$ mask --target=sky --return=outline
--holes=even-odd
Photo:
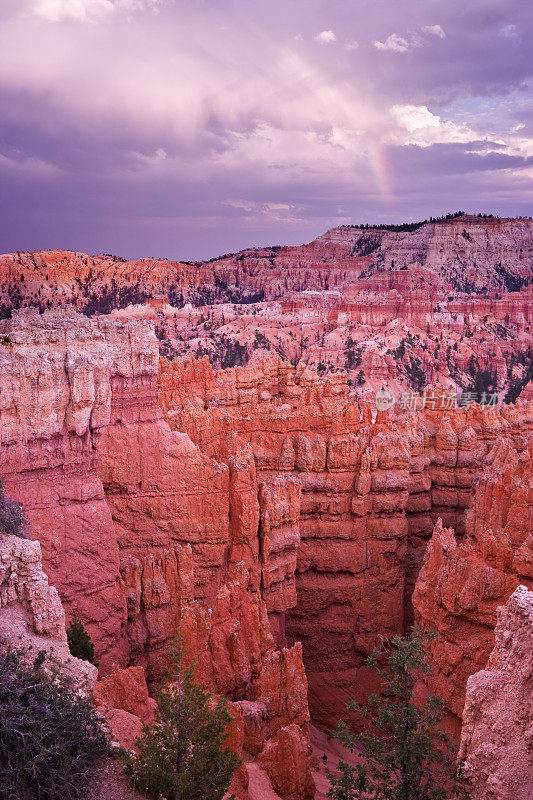
[[[200,0],[0,0],[0,251],[55,249],[112,253],[128,258],[205,259],[250,246],[302,243],[339,224],[413,221],[461,209],[510,216],[532,214],[533,141],[532,70],[533,14],[529,0]]]

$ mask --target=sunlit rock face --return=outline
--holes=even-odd
[[[232,701],[243,732],[241,749],[261,759],[262,769],[285,790],[278,755],[294,750],[294,761],[301,773],[295,799],[309,796],[307,683],[299,645],[277,650],[261,591],[261,568],[258,560],[260,511],[255,466],[249,452],[233,450],[225,463],[202,452],[185,433],[170,430],[157,401],[158,346],[151,323],[88,319],[71,312],[36,314],[29,312],[6,323],[6,339],[0,351],[2,384],[0,469],[7,494],[21,501],[27,510],[33,537],[41,543],[15,540],[17,549],[30,552],[22,569],[6,562],[6,608],[22,594],[30,611],[46,622],[55,618],[64,635],[64,616],[55,590],[46,595],[37,587],[36,600],[27,587],[20,589],[10,576],[30,572],[42,545],[44,567],[57,588],[68,615],[78,614],[94,640],[102,677],[110,673],[117,683],[116,667],[144,666],[149,678],[156,678],[167,668],[170,647],[178,630],[191,657],[197,657],[197,678]],[[274,482],[263,498],[273,491],[270,530],[264,525],[262,547],[267,551],[272,585],[277,581],[276,551],[285,525],[292,526],[299,497],[296,482]],[[140,728],[136,711],[115,693],[106,703],[114,703],[115,734],[128,742]],[[273,507],[284,503],[287,492],[293,509],[276,517]]]
[[[142,666],[150,684],[166,669],[173,638],[180,631],[188,652],[196,658],[198,678],[229,699],[239,732],[239,747],[265,772],[279,795],[296,799],[310,796],[308,744],[309,711],[320,726],[330,729],[344,713],[346,700],[365,696],[375,685],[364,659],[381,638],[407,629],[415,613],[420,622],[439,631],[432,654],[439,689],[455,719],[460,719],[467,677],[484,666],[494,642],[495,609],[530,575],[531,555],[527,535],[533,414],[527,397],[515,406],[443,408],[437,403],[423,409],[381,408],[350,393],[344,373],[319,371],[301,361],[296,366],[260,347],[247,365],[217,371],[206,357],[159,358],[154,321],[133,315],[88,318],[71,311],[53,311],[40,315],[29,309],[0,324],[0,470],[7,494],[23,502],[43,553],[43,567],[60,594],[68,617],[78,613],[94,640],[103,680],[114,674],[117,727],[129,736],[138,724],[125,715],[137,717],[118,690],[129,681],[140,698],[144,691],[140,677],[116,670]],[[298,774],[290,790],[290,763]],[[413,605],[410,599],[423,561]]]
[[[187,358],[160,362],[159,399],[171,428],[185,431],[205,451],[226,463],[247,462],[252,452],[259,492],[261,586],[277,642],[302,641],[312,717],[327,728],[335,724],[350,696],[365,696],[374,683],[363,662],[380,638],[406,629],[413,621],[412,592],[435,523],[441,517],[462,536],[468,527],[467,510],[472,503],[472,487],[486,466],[502,460],[499,437],[504,436],[509,448],[524,460],[532,428],[531,407],[526,404],[498,409],[473,405],[465,409],[449,410],[437,408],[405,413],[379,412],[373,422],[370,406],[357,407],[341,388],[338,375],[319,377],[315,371],[258,354],[247,367],[216,371],[206,361]],[[465,664],[464,681],[478,666]]]
[[[466,516],[466,534],[459,543],[451,528],[446,528],[438,521],[427,549],[413,596],[416,621],[424,627],[436,630],[439,635],[429,646],[435,670],[428,680],[430,688],[444,699],[458,729],[462,715],[467,681],[470,675],[485,666],[494,644],[494,632],[498,606],[504,604],[519,584],[533,588],[533,540],[532,536],[533,508],[532,439],[518,435],[514,442],[508,437],[499,438],[485,459],[485,470],[476,478],[474,497]]]
[[[107,255],[92,256],[66,251],[19,252],[0,256],[0,277],[3,288],[2,301],[5,306],[38,305],[47,308],[72,303],[89,313],[107,312],[161,293],[179,301],[201,305],[206,302],[245,302],[251,299],[275,300],[286,296],[288,292],[321,291],[355,286],[380,292],[384,290],[415,290],[474,293],[502,287],[512,292],[531,279],[532,221],[524,219],[482,219],[466,215],[460,218],[425,224],[412,231],[392,231],[344,226],[334,228],[308,244],[296,247],[254,248],[207,262],[184,263],[177,261],[146,259],[130,261]],[[164,306],[163,301],[153,301],[153,309]],[[382,310],[390,315],[391,308]]]
[[[43,316],[28,310],[7,323],[6,343],[0,350],[0,372],[1,392],[0,427],[1,445],[0,468],[7,492],[20,500],[27,509],[36,537],[41,543],[45,568],[53,584],[58,588],[67,613],[79,613],[98,642],[103,664],[124,660],[127,650],[123,627],[124,595],[120,579],[120,557],[115,528],[103,490],[96,447],[98,436],[111,420],[112,381],[130,385],[133,399],[141,388],[156,380],[157,352],[151,331],[135,322],[116,325],[103,320],[94,322],[73,313],[50,313]]]
[[[533,312],[533,222],[521,219],[482,219],[465,215],[459,218],[421,225],[410,231],[391,231],[340,226],[299,247],[254,248],[207,262],[187,264],[176,261],[145,259],[128,262],[112,256],[53,251],[0,255],[0,319],[16,307],[35,306],[41,310],[70,303],[87,314],[110,313],[127,318],[133,316],[154,321],[162,354],[172,356],[207,354],[217,368],[246,364],[257,349],[274,353],[295,364],[301,361],[322,371],[346,370],[353,396],[373,395],[384,387],[398,400],[404,392],[420,392],[424,386],[445,385],[460,394],[463,388],[474,387],[478,402],[487,390],[514,401],[532,378],[529,370]]]
[[[485,669],[473,675],[468,679],[459,756],[464,762],[472,800],[525,800],[530,796],[533,783],[533,660],[533,593],[520,585],[504,606],[498,608],[494,646]]]

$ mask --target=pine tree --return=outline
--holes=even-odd
[[[88,633],[82,623],[75,614],[67,629],[67,640],[70,652],[75,657],[88,661],[95,665],[95,654],[94,645]]]
[[[368,665],[377,672],[384,683],[382,695],[371,695],[364,706],[353,700],[347,707],[358,712],[372,724],[376,733],[368,731],[355,735],[344,721],[339,722],[336,735],[338,741],[352,752],[360,752],[364,765],[359,764],[354,767],[343,761],[339,762],[338,773],[328,775],[331,786],[327,796],[336,800],[457,800],[468,797],[462,785],[461,766],[455,761],[451,740],[438,727],[443,715],[443,700],[428,694],[423,703],[415,705],[411,699],[416,681],[429,671],[425,653],[424,640],[433,638],[434,634],[422,631],[415,627],[408,637],[395,636],[387,646],[374,651],[367,660]],[[377,666],[384,658],[385,668]]]
[[[22,538],[29,538],[28,531],[28,522],[23,508],[20,503],[5,496],[3,483],[0,478],[0,533],[4,533]]]
[[[185,666],[182,647],[179,641],[174,652],[173,665],[176,676],[162,685],[157,694],[158,705],[155,722],[152,727],[144,726],[143,732],[137,741],[138,754],[125,753],[126,770],[136,788],[151,797],[163,797],[167,800],[199,800],[204,797],[213,800],[221,800],[229,785],[234,772],[241,762],[235,753],[224,745],[231,719],[225,698],[219,697],[216,701],[212,695],[195,681],[192,666]]]

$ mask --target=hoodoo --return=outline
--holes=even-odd
[[[41,302],[23,292],[0,326],[0,472],[6,497],[20,502],[28,518],[30,541],[7,536],[1,542],[3,640],[33,647],[44,638],[108,720],[115,739],[133,748],[144,724],[154,725],[156,685],[166,672],[177,635],[194,665],[196,680],[229,703],[232,746],[243,759],[231,786],[241,800],[256,800],[259,785],[285,800],[310,800],[324,777],[316,742],[327,742],[341,716],[361,731],[365,720],[345,708],[349,699],[363,701],[380,686],[366,660],[377,644],[408,632],[413,622],[436,634],[427,646],[431,670],[424,687],[444,699],[446,727],[460,744],[474,796],[505,800],[507,779],[524,800],[512,753],[529,753],[527,721],[487,735],[506,690],[522,705],[528,692],[526,589],[533,589],[533,407],[529,396],[531,336],[530,221],[461,219],[423,225],[410,232],[376,231],[372,251],[357,254],[370,234],[356,228],[337,228],[307,246],[266,253],[252,250],[205,265],[113,261],[65,253],[4,256],[1,264],[10,276],[15,262],[34,277],[45,269],[49,287],[59,280],[69,289],[60,296],[40,290]],[[99,683],[93,666],[69,658],[63,616],[79,619],[95,647]],[[458,249],[466,229],[488,292],[464,291],[454,265],[471,256]],[[119,275],[145,303],[126,306],[101,283]],[[486,252],[500,247],[502,266],[495,270]],[[484,742],[490,740],[495,762],[489,769]],[[325,261],[329,286],[317,294]],[[204,294],[210,280],[217,292]]]

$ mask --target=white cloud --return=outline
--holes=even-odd
[[[412,33],[405,36],[401,36],[395,33],[391,33],[384,41],[374,40],[373,44],[376,49],[382,51],[388,51],[398,53],[403,53],[407,52],[411,49],[424,46],[424,37],[419,33]],[[442,39],[446,37],[444,29],[439,25],[429,25],[422,28],[422,34],[436,36]]]
[[[226,200],[221,202],[223,203],[221,204],[229,206],[238,210],[242,210],[248,213],[250,213],[255,210],[257,204],[253,202],[246,201],[240,200]]]
[[[168,159],[168,152],[163,148],[157,148],[154,152],[148,155],[138,152],[133,152],[134,157],[142,166],[158,167]]]
[[[411,133],[421,128],[434,127],[440,126],[440,117],[430,112],[427,106],[403,105],[396,105],[391,109],[394,115],[399,124]]]
[[[315,36],[314,40],[320,44],[327,44],[335,42],[337,38],[333,30],[325,30]]]
[[[238,211],[242,211],[246,214],[242,219],[243,224],[248,226],[267,221],[275,223],[295,224],[304,221],[301,215],[302,207],[292,203],[278,202],[267,202],[263,203],[254,201],[229,199],[221,201],[222,205],[231,207]]]
[[[399,53],[407,52],[410,48],[410,43],[404,38],[395,33],[389,35],[384,42],[374,40],[373,44],[376,49],[382,51],[389,51]]]
[[[351,42],[345,45],[345,46],[347,50],[355,50],[359,48],[359,43],[355,40]]]
[[[439,143],[469,143],[475,141],[493,141],[495,136],[481,133],[465,123],[458,123],[451,120],[445,120],[430,111],[427,106],[403,105],[396,105],[391,108],[392,114],[399,128],[399,133],[390,135],[390,141],[402,145],[414,145],[425,147]]]
[[[9,170],[18,172],[32,178],[47,177],[60,171],[56,166],[41,159],[34,157],[28,157],[20,153],[8,156],[0,152],[0,171]]]
[[[108,0],[39,0],[34,7],[34,14],[50,22],[59,22],[69,20],[81,22],[93,22],[102,18],[113,11],[113,3]]]
[[[444,29],[440,25],[436,24],[437,25],[429,25],[424,27],[423,30],[427,33],[434,35],[442,39],[444,39],[446,36]]]
[[[159,5],[159,0],[38,0],[33,7],[34,15],[50,22],[57,22],[70,21],[95,23],[117,12],[128,13],[150,9],[154,9]]]

